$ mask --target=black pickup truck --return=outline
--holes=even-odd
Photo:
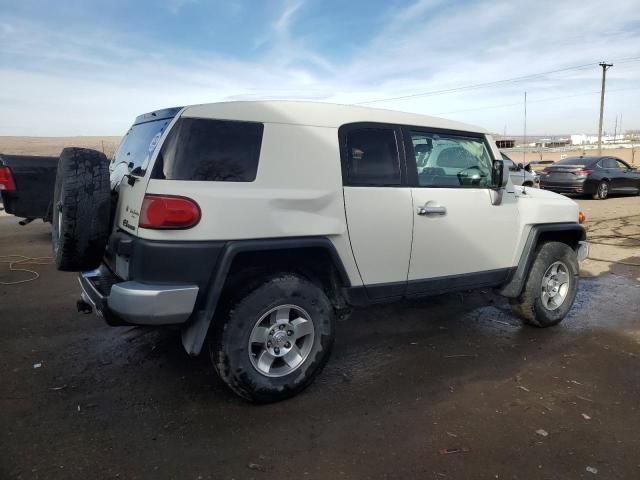
[[[46,156],[33,156],[0,154],[0,194],[5,211],[11,214],[24,219],[20,222],[23,226],[35,219],[41,219],[46,222],[51,222],[52,214],[52,205],[58,161],[58,157]]]

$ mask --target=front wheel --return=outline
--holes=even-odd
[[[598,185],[595,192],[593,193],[592,198],[598,200],[603,200],[607,198],[609,193],[609,186],[608,182],[604,181],[601,181]]]
[[[309,385],[327,362],[334,338],[335,316],[333,306],[322,289],[304,278],[294,275],[286,274],[268,279],[256,288],[238,297],[219,319],[219,328],[210,345],[212,362],[221,379],[236,393],[247,400],[259,403],[275,402],[293,396]]]
[[[561,322],[572,307],[577,292],[579,267],[576,252],[567,245],[559,242],[547,242],[540,247],[531,267],[521,295],[511,301],[512,310],[527,324],[539,327],[547,327],[555,325]]]

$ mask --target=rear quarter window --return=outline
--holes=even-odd
[[[152,179],[242,182],[253,182],[256,177],[264,127],[262,123],[192,118],[181,118],[175,124],[164,143],[154,167]]]

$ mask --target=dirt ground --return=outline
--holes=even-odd
[[[520,326],[505,300],[488,291],[449,295],[359,310],[338,325],[336,346],[327,368],[308,390],[287,402],[255,407],[235,397],[215,376],[205,355],[194,359],[184,354],[176,331],[108,327],[96,317],[75,312],[79,288],[74,274],[57,272],[50,264],[27,266],[41,275],[32,282],[0,287],[0,478],[48,479],[87,478],[264,479],[276,478],[503,479],[640,479],[640,267],[629,265],[640,263],[640,196],[599,201],[579,200],[587,216],[595,260],[585,262],[577,302],[562,325],[544,330]],[[49,227],[40,223],[19,228],[16,218],[0,216],[0,255],[50,256]],[[1,264],[0,282],[31,278],[29,272],[11,272]],[[440,454],[440,448],[460,453]]]
[[[584,155],[598,155],[597,150],[593,148],[586,149],[577,147],[571,150],[561,151],[545,151],[541,152],[533,151],[524,153],[522,152],[505,150],[511,159],[518,163],[526,164],[531,161],[544,160],[550,160],[557,161],[563,158]],[[633,148],[616,148],[606,147],[603,151],[603,155],[609,155],[619,158],[636,167],[640,167],[640,149],[636,144]]]
[[[0,153],[28,155],[49,155],[54,156],[59,155],[63,148],[69,146],[75,146],[95,149],[103,152],[109,156],[113,154],[120,141],[121,137],[117,136],[88,136],[66,137],[35,137],[13,136],[0,136]]]

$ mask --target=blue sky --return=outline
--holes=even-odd
[[[121,135],[137,114],[162,107],[224,100],[277,98],[354,103],[385,99],[370,106],[437,115],[481,125],[495,132],[523,133],[522,96],[528,91],[528,133],[593,133],[597,127],[601,60],[611,60],[615,65],[608,73],[605,128],[612,131],[616,115],[622,116],[623,128],[640,128],[640,12],[636,0],[598,1],[501,1],[393,0],[389,1],[281,0],[215,2],[206,0],[0,1],[0,135]],[[586,67],[501,84],[441,94],[396,98],[580,66]]]

